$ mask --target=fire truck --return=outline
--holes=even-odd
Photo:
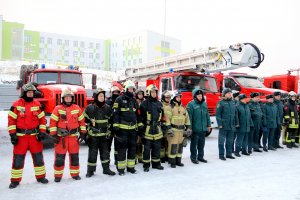
[[[298,94],[300,93],[300,89],[299,74],[300,69],[290,69],[292,70],[288,70],[287,74],[278,75],[274,75],[269,77],[264,77],[264,84],[269,88],[279,89],[287,91],[293,91],[297,93]],[[296,74],[291,74],[294,72],[296,72]]]
[[[129,79],[135,81],[137,88],[145,90],[146,87],[151,84],[155,84],[159,91],[159,97],[165,89],[172,94],[176,91],[182,91],[182,103],[185,105],[193,99],[192,94],[192,90],[195,88],[200,88],[205,92],[205,96],[212,122],[212,127],[217,127],[215,115],[216,111],[216,105],[220,98],[220,94],[221,90],[218,86],[216,77],[209,73],[213,73],[237,69],[243,67],[258,68],[264,58],[264,56],[254,44],[248,43],[244,43],[220,47],[215,47],[193,51],[189,53],[168,57],[160,60],[142,64],[128,68],[125,71],[126,80]],[[211,133],[207,133],[208,136]]]
[[[232,89],[233,92],[239,92],[247,95],[249,101],[250,94],[254,92],[259,92],[261,101],[266,101],[266,96],[270,94],[272,94],[276,91],[280,91],[283,95],[284,97],[287,92],[283,90],[278,90],[279,88],[275,89],[267,88],[261,81],[257,76],[249,75],[246,73],[241,73],[231,72],[227,75],[222,74],[224,73],[217,73],[213,75],[217,80],[218,88],[221,92],[222,88],[228,88]]]
[[[83,109],[89,104],[89,102],[93,101],[92,97],[87,97],[87,91],[83,83],[83,73],[77,69],[75,69],[72,65],[65,69],[54,67],[56,68],[47,68],[43,63],[40,68],[36,65],[22,65],[20,72],[20,79],[17,83],[17,89],[20,89],[25,83],[32,82],[36,86],[37,90],[35,98],[37,100],[40,102],[47,116],[51,114],[55,106],[61,104],[61,94],[63,90],[68,88],[74,93],[75,103]],[[96,75],[92,73],[92,88],[95,89],[96,87]]]

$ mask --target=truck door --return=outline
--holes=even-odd
[[[233,92],[237,91],[241,91],[241,87],[231,78],[230,77],[226,77],[224,80],[224,88],[222,89],[226,88],[230,88]]]
[[[172,93],[173,89],[171,76],[170,78],[162,78],[160,84],[159,98],[160,97],[161,97],[162,92],[164,92],[166,90]]]

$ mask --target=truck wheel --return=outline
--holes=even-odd
[[[210,131],[207,131],[205,137],[207,137],[211,134],[212,130],[212,129],[211,127]]]

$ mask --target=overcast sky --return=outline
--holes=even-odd
[[[300,68],[300,1],[295,0],[173,0],[167,0],[166,15],[166,35],[178,38],[182,41],[182,53],[203,47],[220,46],[242,42],[250,42],[255,44],[267,55],[264,63],[256,70],[247,69],[250,73],[264,76],[281,73],[285,73],[287,69]],[[104,39],[148,29],[163,34],[164,30],[165,0],[45,0],[0,0],[0,13],[5,20],[25,23],[25,29],[66,34]]]

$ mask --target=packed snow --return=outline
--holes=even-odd
[[[9,141],[7,130],[7,112],[0,112],[0,185],[0,200],[13,200],[22,199],[31,200],[38,199],[48,200],[56,199],[65,200],[90,199],[113,200],[128,199],[132,200],[136,199],[151,200],[155,199],[182,200],[197,200],[201,199],[216,200],[224,199],[233,200],[237,199],[250,200],[266,200],[270,199],[275,200],[300,200],[300,149],[285,149],[274,152],[262,153],[255,153],[250,156],[243,156],[234,160],[222,161],[218,159],[217,138],[218,130],[213,130],[212,134],[206,139],[205,153],[205,157],[208,161],[207,165],[202,163],[198,165],[192,164],[189,158],[189,146],[184,149],[183,158],[184,167],[170,168],[167,164],[163,164],[166,170],[160,171],[154,169],[147,173],[144,172],[141,164],[136,165],[137,174],[127,174],[122,177],[118,175],[112,177],[102,174],[102,169],[99,160],[97,171],[95,176],[91,178],[85,178],[87,161],[88,150],[87,146],[82,145],[80,151],[81,176],[83,180],[77,181],[70,178],[68,167],[68,159],[66,159],[66,165],[63,178],[61,183],[55,183],[53,176],[54,172],[53,168],[54,156],[53,149],[48,149],[44,151],[44,159],[46,163],[47,177],[50,181],[47,185],[43,185],[36,182],[34,175],[32,160],[29,152],[26,158],[23,179],[19,187],[13,190],[7,189],[10,182],[10,174],[12,158],[12,146]],[[115,166],[111,163],[111,169],[115,171]]]

